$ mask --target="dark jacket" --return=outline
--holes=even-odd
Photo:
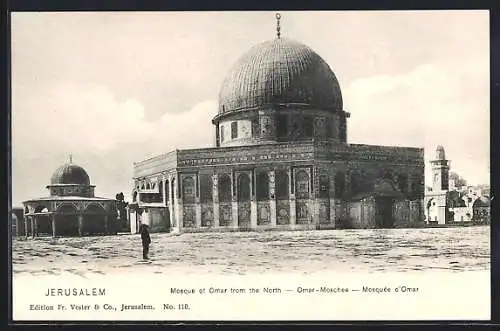
[[[151,242],[151,240],[149,232],[149,227],[145,224],[141,224],[140,229],[141,238],[143,246],[144,245],[149,245]]]

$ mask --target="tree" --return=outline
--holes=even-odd
[[[456,187],[460,187],[467,186],[467,182],[464,178],[460,177],[457,173],[453,172],[451,172],[449,176],[449,179],[454,181]]]
[[[123,192],[119,192],[121,193],[116,194],[117,208],[118,214],[117,218],[118,222],[119,223],[122,230],[128,229],[129,227],[127,208],[128,204],[125,200]]]

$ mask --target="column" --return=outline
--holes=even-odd
[[[15,233],[16,237],[19,237],[19,219],[16,214],[16,229]],[[12,220],[12,215],[11,218]]]
[[[320,209],[319,196],[320,191],[319,184],[319,168],[316,164],[312,169],[311,174],[311,191],[310,195],[312,198],[312,224],[316,226],[317,228],[319,225],[319,207]]]
[[[313,225],[315,224],[315,220],[316,200],[313,192],[316,188],[313,184],[314,180],[313,176],[314,174],[312,170],[312,168],[310,168],[308,172],[309,178],[309,184],[308,182],[309,188],[309,196],[308,200],[309,214],[310,215],[308,224]]]
[[[273,169],[268,172],[269,188],[269,195],[270,217],[270,223],[272,227],[276,226],[277,211],[275,210],[277,209],[276,202],[275,181],[275,170]]]
[[[344,213],[343,212],[345,220],[350,218],[350,211],[351,191],[351,181],[349,169],[346,169],[345,174],[345,189],[343,205]]]
[[[57,235],[57,231],[56,216],[55,214],[52,214],[52,235],[54,239]]]
[[[32,238],[35,238],[37,229],[37,220],[36,216],[37,215],[33,216],[31,224],[32,236]]]
[[[336,215],[335,188],[335,174],[336,176],[334,169],[333,169],[330,164],[329,175],[329,190],[330,210],[330,223],[335,226],[336,222]]]
[[[252,170],[250,174],[250,184],[249,182],[250,188],[250,227],[252,228],[256,228],[257,226],[257,210],[256,191],[256,187],[255,183],[256,181],[255,170]]]
[[[213,210],[213,222],[212,226],[215,227],[219,227],[220,225],[220,216],[219,210],[220,212],[219,200],[218,179],[218,174],[213,174],[212,177],[212,183],[213,187],[212,190]]]
[[[109,215],[105,215],[104,220],[104,222],[105,234],[109,234],[108,216]]]
[[[296,223],[296,212],[295,191],[295,187],[294,183],[295,177],[295,170],[291,168],[290,166],[288,170],[289,184],[289,195],[290,215],[290,225],[294,226]]]
[[[80,214],[78,216],[78,232],[79,236],[82,236],[83,234],[83,227],[84,223],[83,220],[83,216],[84,215]]]
[[[174,198],[175,210],[177,227],[179,232],[181,232],[183,227],[183,209],[181,183],[181,177],[178,172],[175,175],[175,181],[174,190],[175,196]]]
[[[174,207],[172,202],[174,197],[173,195],[172,188],[172,176],[168,176],[168,205],[167,203],[168,208],[169,216],[172,228],[176,226],[174,211],[173,209]]]
[[[200,197],[200,176],[198,172],[195,177],[195,227],[197,228],[201,228],[201,213],[202,213]]]
[[[232,218],[233,222],[232,227],[234,228],[238,228],[238,211],[237,190],[237,183],[236,174],[233,169],[231,176],[232,204]]]
[[[161,187],[163,199],[163,204],[166,208],[167,205],[167,201],[166,198],[167,194],[166,193],[166,177],[164,174],[162,177],[162,187]]]
[[[27,239],[28,235],[28,219],[30,216],[25,215],[24,220],[25,236]]]

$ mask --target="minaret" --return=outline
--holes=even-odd
[[[433,178],[432,187],[433,191],[449,191],[449,175],[450,165],[449,160],[446,160],[445,152],[443,146],[438,146],[436,150],[436,156],[435,160],[430,161],[432,169],[432,180]]]
[[[280,30],[281,32],[280,21],[281,17],[280,13],[276,13],[277,26],[276,27],[277,34],[277,38],[280,39],[281,34]]]

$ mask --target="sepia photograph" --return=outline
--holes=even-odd
[[[478,10],[412,11],[12,12],[11,17],[11,179],[10,223],[14,320],[349,320],[490,319],[490,83],[489,12]]]

